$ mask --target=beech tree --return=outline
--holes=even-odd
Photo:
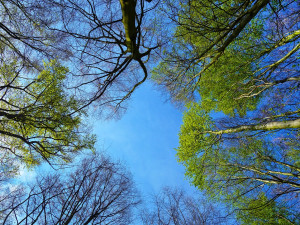
[[[24,67],[16,62],[4,61],[2,57],[0,71],[1,75],[0,98],[0,132],[1,136],[0,141],[1,156],[5,158],[10,157],[25,163],[29,166],[33,166],[45,160],[51,164],[58,163],[60,159],[64,161],[69,161],[76,152],[86,149],[93,149],[94,137],[88,134],[81,126],[81,113],[74,113],[81,103],[73,96],[68,94],[63,89],[63,82],[68,70],[57,62],[53,61],[44,64],[44,68],[37,77],[28,75],[24,71]],[[2,160],[3,166],[7,160]]]
[[[139,197],[129,173],[119,163],[113,162],[108,157],[101,155],[91,155],[84,159],[73,169],[65,174],[57,174],[43,175],[36,178],[38,179],[27,187],[23,186],[19,187],[9,187],[9,190],[2,190],[0,200],[1,209],[0,214],[1,223],[4,224],[104,224],[129,224],[132,220],[132,211],[139,202]]]
[[[289,127],[284,128],[288,131],[283,132],[277,131],[279,127],[274,127],[270,135],[270,129],[264,130],[264,126],[260,125],[260,130],[250,129],[252,127],[241,127],[224,130],[215,130],[216,128],[212,118],[205,114],[199,105],[195,104],[185,115],[180,134],[180,144],[177,154],[179,159],[186,167],[187,175],[193,184],[205,191],[211,197],[226,202],[230,202],[232,209],[240,209],[243,211],[237,213],[241,219],[247,219],[244,221],[258,220],[264,217],[261,221],[267,221],[271,223],[279,223],[280,220],[284,225],[288,221],[293,221],[296,225],[299,218],[299,203],[298,194],[300,185],[299,148],[299,135],[297,130]]]
[[[297,57],[299,34],[298,12],[299,8],[297,2],[292,1],[227,1],[217,4],[212,1],[180,1],[180,5],[169,2],[170,7],[166,9],[166,14],[174,21],[177,26],[173,41],[170,46],[166,45],[163,60],[155,70],[153,77],[156,82],[169,90],[172,100],[189,101],[200,95],[202,107],[207,110],[221,111],[231,115],[235,114],[244,115],[248,109],[253,111],[261,96],[272,89],[291,88],[297,86],[299,79],[297,72],[298,61]]]
[[[5,0],[0,2],[1,17],[0,26],[1,71],[0,78],[2,82],[0,89],[0,119],[1,149],[29,165],[35,165],[45,160],[53,164],[58,158],[68,161],[72,158],[72,154],[87,148],[92,148],[95,137],[86,135],[81,122],[81,118],[89,105],[97,101],[95,105],[101,111],[116,113],[117,109],[148,76],[145,61],[152,51],[158,47],[157,41],[152,38],[152,28],[148,18],[144,15],[156,7],[157,2],[145,4],[144,0],[138,1],[106,1],[102,0],[92,1],[88,0],[84,1],[25,1]]]
[[[38,59],[52,59],[57,58],[71,70],[68,76],[68,88],[72,89],[77,96],[81,96],[85,103],[82,108],[86,107],[96,101],[100,111],[117,111],[116,108],[120,108],[122,102],[126,100],[140,84],[144,82],[148,75],[145,63],[151,52],[159,46],[158,41],[153,35],[154,26],[147,15],[151,11],[157,6],[158,2],[147,3],[143,0],[137,1],[124,1],[114,0],[110,1],[98,0],[73,1],[66,0],[62,1],[2,1],[1,4],[4,12],[0,28],[2,43],[8,47],[7,53],[8,57],[12,54],[16,55],[20,61],[26,61],[26,66],[41,69],[41,63]]]
[[[267,223],[299,223],[299,164],[299,36],[299,3],[295,1],[227,1],[217,2],[209,1],[183,1],[175,2],[167,1],[165,12],[177,27],[174,35],[174,39],[171,46],[166,46],[162,62],[153,72],[153,79],[170,93],[172,100],[186,103],[186,109],[180,133],[180,144],[177,150],[178,160],[185,165],[187,175],[195,186],[207,192],[210,197],[219,199],[231,206],[239,218],[246,224]]]

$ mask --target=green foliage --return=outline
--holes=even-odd
[[[300,222],[298,218],[288,219],[291,215],[289,211],[285,207],[281,207],[276,203],[271,201],[266,197],[264,193],[260,193],[257,199],[252,199],[250,200],[246,198],[244,199],[244,203],[247,203],[247,205],[241,204],[235,206],[239,208],[247,207],[248,210],[239,210],[236,215],[237,215],[237,219],[241,220],[241,224],[250,225],[256,225],[265,224],[269,225],[276,224],[280,225],[291,224],[297,224]]]
[[[200,103],[203,109],[208,112],[213,110],[217,112],[220,111],[226,114],[234,115],[236,112],[240,115],[245,115],[248,110],[253,110],[255,109],[259,99],[258,97],[252,98],[238,98],[244,93],[247,88],[247,86],[243,84],[243,81],[249,79],[253,73],[249,61],[251,56],[243,54],[243,53],[237,50],[231,50],[229,51],[225,51],[223,55],[208,71],[204,72],[199,82],[197,89],[201,97],[201,101]]]
[[[247,133],[236,134],[235,136],[217,135],[210,132],[215,129],[213,120],[202,110],[201,106],[195,103],[185,114],[179,137],[180,141],[180,145],[177,150],[178,160],[186,166],[186,174],[194,185],[205,192],[212,198],[228,203],[234,209],[243,209],[237,212],[238,218],[244,220],[246,224],[260,224],[266,221],[270,224],[285,224],[287,219],[294,219],[291,215],[299,213],[297,199],[298,198],[297,191],[300,186],[299,181],[299,173],[300,169],[297,163],[297,159],[299,155],[299,144],[296,144],[297,140],[292,134],[291,137],[281,141],[281,145],[265,140],[266,136],[254,137],[245,136]],[[253,208],[257,208],[256,212]]]
[[[180,161],[181,162],[189,160],[192,157],[196,156],[201,153],[206,143],[210,143],[213,139],[212,140],[212,135],[205,134],[204,132],[212,129],[211,118],[202,110],[200,105],[195,103],[191,104],[189,110],[186,111],[183,118],[184,123],[181,128],[179,136],[180,140],[180,146],[177,150],[177,154]]]
[[[299,138],[298,131],[287,126],[279,126],[297,121],[299,117],[299,78],[298,74],[299,60],[297,53],[299,49],[298,41],[300,37],[299,23],[295,16],[299,14],[299,4],[294,1],[214,1],[184,1],[175,2],[167,1],[167,14],[175,22],[176,30],[170,46],[164,48],[163,59],[153,72],[152,79],[168,90],[172,99],[187,104],[179,137],[180,144],[177,150],[178,161],[186,166],[186,175],[196,187],[204,191],[212,198],[223,201],[235,210],[238,218],[246,224],[289,224],[300,214],[298,192],[300,187],[299,178]]]
[[[252,6],[249,2],[241,1],[226,1],[214,4],[210,1],[189,1],[188,4],[182,4],[182,8],[178,9],[178,25],[173,42],[173,46],[165,50],[165,58],[153,72],[152,78],[159,84],[164,85],[170,91],[172,99],[187,102],[200,95],[201,101],[200,103],[204,110],[209,111],[221,111],[226,114],[232,115],[236,114],[245,115],[247,111],[255,109],[259,101],[259,95],[252,98],[240,98],[243,94],[248,93],[252,84],[246,82],[253,78],[259,65],[259,56],[267,47],[263,38],[263,28],[265,20],[261,15],[250,21],[235,39],[231,40],[229,44],[225,47],[226,38],[230,33],[230,29],[235,30],[234,22],[238,23],[239,18],[246,10],[250,10]]]
[[[2,144],[2,148],[7,149],[12,153],[16,155],[29,166],[34,166],[44,160],[48,161],[60,158],[66,161],[70,160],[72,154],[84,149],[93,149],[93,145],[95,141],[95,136],[85,135],[81,127],[81,119],[82,113],[75,112],[80,106],[80,102],[77,101],[74,96],[69,96],[67,92],[63,90],[63,81],[69,70],[53,60],[48,63],[44,63],[44,68],[39,74],[37,78],[26,77],[19,72],[17,63],[3,64],[1,68],[2,92],[2,97],[0,101],[0,132],[3,137],[1,140]]]
[[[208,194],[211,198],[219,200],[229,204],[232,209],[241,209],[237,211],[237,217],[246,224],[286,224],[286,220],[294,220],[293,214],[298,214],[297,191],[300,186],[299,181],[299,168],[295,162],[298,156],[295,157],[299,151],[299,145],[294,143],[295,139],[292,137],[281,142],[282,146],[268,142],[264,138],[248,137],[243,133],[232,139],[227,140],[217,135],[208,132],[214,129],[212,117],[207,116],[198,104],[194,104],[184,115],[183,123],[180,133],[180,145],[177,150],[178,160],[186,166],[186,174],[194,185]]]

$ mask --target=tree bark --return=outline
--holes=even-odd
[[[233,128],[225,129],[226,130],[211,131],[207,131],[203,133],[221,134],[234,133],[245,131],[254,131],[263,130],[267,131],[268,130],[285,129],[296,128],[300,128],[300,119],[295,119],[297,120],[283,121],[270,122],[263,124],[249,125],[245,125]]]
[[[127,46],[128,52],[135,53],[136,49],[136,39],[137,33],[135,23],[136,12],[135,10],[136,4],[136,0],[120,0],[121,7],[122,11],[122,17],[123,15],[122,21],[125,31],[126,44]]]

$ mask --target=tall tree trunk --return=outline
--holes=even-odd
[[[300,128],[300,119],[295,119],[297,120],[283,121],[273,122],[269,122],[264,124],[246,125],[241,126],[233,128],[225,129],[226,130],[210,131],[205,131],[204,133],[220,134],[235,133],[245,131],[249,131],[268,130],[284,129],[295,128]]]

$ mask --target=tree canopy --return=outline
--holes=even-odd
[[[6,55],[15,54],[20,61],[26,61],[29,68],[42,69],[42,63],[40,59],[49,60],[58,58],[63,65],[68,67],[70,71],[68,78],[68,88],[72,89],[85,103],[82,108],[94,103],[100,111],[116,113],[118,109],[122,109],[121,103],[125,102],[139,85],[145,81],[148,75],[147,69],[145,64],[151,54],[159,45],[159,40],[153,36],[153,26],[150,22],[148,14],[156,8],[157,2],[147,3],[143,0],[125,1],[114,0],[110,1],[100,0],[71,1],[67,0],[61,1],[15,1],[0,1],[3,12],[0,26],[1,42],[7,47]]]
[[[151,38],[151,29],[148,22],[144,23],[145,14],[155,8],[156,3],[146,6],[144,1],[132,1],[134,4],[124,8],[120,1],[30,1],[5,1],[0,1],[1,16],[0,27],[1,81],[0,92],[1,96],[0,109],[0,118],[1,148],[5,152],[10,152],[12,157],[20,159],[28,165],[35,165],[45,160],[53,164],[58,157],[66,161],[72,159],[71,155],[83,149],[92,149],[96,138],[87,134],[81,121],[88,106],[96,102],[95,106],[100,111],[116,113],[122,104],[147,77],[147,69],[144,61],[158,45],[156,41]],[[142,70],[134,72],[138,66]],[[128,35],[133,39],[128,41]]]
[[[30,166],[38,164],[44,160],[51,162],[59,162],[55,159],[62,159],[68,162],[76,152],[85,149],[93,149],[94,137],[89,135],[81,128],[81,113],[75,113],[80,104],[74,96],[70,96],[63,88],[63,82],[69,70],[54,61],[44,64],[44,68],[37,77],[24,74],[24,67],[15,61],[2,61],[0,70],[1,76],[0,97],[0,117],[1,151],[14,155],[16,158]]]
[[[0,218],[1,224],[76,224],[80,225],[85,224],[130,224],[133,217],[133,210],[139,203],[139,196],[136,190],[130,174],[126,170],[119,162],[113,162],[108,156],[97,154],[90,154],[70,170],[64,173],[52,173],[48,175],[44,174],[38,176],[36,181],[31,183],[27,187],[25,184],[12,186],[1,185],[0,196]]]
[[[160,85],[167,90],[173,100],[185,103],[187,108],[180,133],[180,144],[177,150],[178,160],[185,165],[187,175],[193,184],[206,192],[212,197],[223,201],[231,205],[233,209],[241,209],[237,214],[247,224],[261,221],[273,223],[298,223],[299,217],[299,150],[299,40],[300,36],[299,27],[299,2],[290,0],[284,1],[227,1],[217,2],[209,1],[182,1],[174,2],[168,1],[164,10],[176,27],[173,41],[165,49],[162,62],[153,70],[153,79]]]
[[[200,225],[227,224],[230,220],[224,216],[224,212],[221,212],[218,206],[199,198],[199,199],[194,196],[196,195],[188,195],[184,190],[177,188],[165,187],[157,194],[152,199],[154,207],[149,210],[143,210],[141,213],[141,220],[144,225]]]
[[[186,168],[186,174],[197,188],[203,190],[211,197],[229,205],[239,220],[245,224],[269,223],[274,224],[299,223],[300,214],[299,195],[300,186],[299,143],[300,113],[299,108],[299,93],[300,3],[295,0],[226,0],[222,1],[206,0],[202,1],[192,0],[165,1],[157,8],[159,1],[129,0],[0,0],[0,33],[0,182],[6,181],[17,173],[19,160],[31,167],[47,160],[50,164],[68,162],[80,151],[93,148],[95,137],[89,133],[83,121],[89,106],[95,106],[98,112],[117,114],[131,95],[148,77],[149,58],[155,53],[161,60],[152,73],[152,79],[168,92],[172,100],[186,106],[179,137],[178,159]],[[113,192],[127,187],[132,191],[130,180],[121,170],[105,160],[95,165],[92,158],[64,181],[60,175],[41,178],[27,195],[21,190],[14,195],[8,195],[1,200],[13,199],[0,217],[18,223],[37,222],[46,223],[49,218],[54,224],[59,222],[84,224],[93,221],[101,223],[102,197],[111,178],[117,173],[117,185],[108,186],[114,197],[136,197],[128,192]],[[173,215],[164,215],[159,222],[193,220],[175,210]],[[133,198],[131,202],[116,202],[127,206],[116,219],[119,223],[128,222],[126,208],[137,203]],[[171,201],[166,204],[180,203],[180,193],[170,191],[165,194]],[[186,214],[199,209],[188,204]],[[149,215],[149,222],[157,221],[154,214]],[[168,24],[173,32],[163,34]],[[157,205],[158,211],[167,212],[169,208],[164,209]],[[104,186],[104,191],[99,194],[98,188]],[[157,198],[163,206],[166,200]],[[107,163],[109,168],[101,174]],[[109,212],[109,218],[115,212]],[[161,15],[167,18],[161,20]],[[109,208],[110,203],[103,208]]]

